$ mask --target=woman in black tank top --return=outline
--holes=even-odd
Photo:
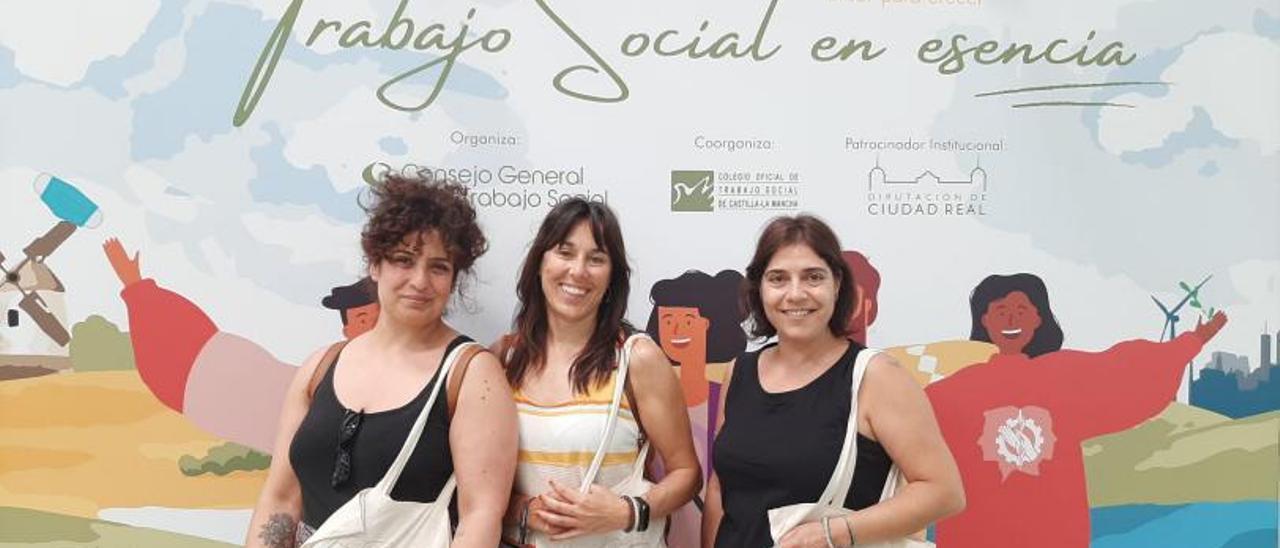
[[[337,426],[357,411],[346,408],[338,399],[334,390],[334,370],[344,366],[339,352],[336,363],[330,367],[316,388],[311,405],[292,441],[288,454],[301,488],[303,508],[302,524],[311,529],[317,528],[336,510],[362,489],[375,485],[383,476],[401,449],[413,424],[423,409],[432,391],[444,390],[438,382],[439,367],[420,393],[403,406],[383,411],[367,412],[360,415],[360,423],[348,441],[350,460],[348,479],[334,485],[334,458],[342,448]],[[404,472],[390,494],[394,500],[433,502],[454,470],[450,449],[447,397],[438,396],[428,416],[425,431],[409,460]],[[446,347],[444,355],[462,343],[471,341],[470,337],[456,336]]]
[[[376,485],[387,472],[433,392],[437,398],[428,413],[425,429],[390,496],[395,500],[429,502],[436,500],[451,474],[456,477],[453,546],[492,547],[498,544],[502,514],[514,476],[517,442],[515,408],[501,365],[491,353],[481,352],[468,361],[459,360],[447,377],[440,373],[448,352],[471,339],[460,335],[443,321],[443,314],[457,284],[487,247],[463,187],[452,183],[391,175],[371,187],[373,198],[361,243],[380,309],[375,327],[346,344],[314,355],[299,370],[287,396],[270,471],[251,520],[246,547],[295,547],[361,490]]]
[[[776,218],[764,230],[747,271],[743,298],[756,338],[777,337],[777,343],[739,357],[731,369],[713,453],[713,475],[708,486],[703,535],[703,546],[759,548],[774,545],[767,513],[772,508],[817,501],[832,477],[847,428],[857,427],[857,452],[853,483],[844,505],[851,513],[829,521],[802,523],[778,540],[783,547],[847,546],[899,538],[921,530],[933,521],[964,508],[961,480],[921,388],[886,355],[871,355],[858,395],[850,394],[858,354],[870,351],[842,337],[854,309],[852,274],[841,257],[838,239],[825,223],[809,215]],[[879,498],[895,462],[911,485],[882,505]],[[858,424],[849,425],[852,398],[858,397]]]

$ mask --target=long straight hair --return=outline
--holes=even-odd
[[[592,385],[604,384],[616,366],[615,359],[617,345],[635,330],[624,318],[628,301],[630,271],[619,223],[611,209],[602,203],[576,198],[559,203],[545,217],[522,265],[517,286],[517,294],[520,304],[513,322],[513,334],[505,342],[502,354],[506,359],[505,368],[508,381],[518,389],[526,375],[540,371],[545,367],[548,326],[546,297],[543,293],[540,274],[543,257],[546,252],[565,242],[573,228],[581,222],[587,222],[597,246],[602,247],[609,257],[611,268],[609,283],[596,315],[596,324],[586,346],[571,365],[569,376],[576,392],[585,394]]]

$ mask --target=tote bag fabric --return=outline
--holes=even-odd
[[[448,548],[452,534],[448,507],[456,489],[456,478],[451,474],[434,502],[427,503],[394,500],[389,496],[423,433],[427,419],[456,361],[465,354],[468,347],[479,347],[478,343],[468,342],[457,346],[448,354],[425,406],[415,421],[407,438],[395,460],[377,484],[359,491],[354,497],[335,511],[302,546],[302,548],[379,548],[383,547]]]
[[[666,546],[665,538],[666,518],[652,521],[644,532],[628,532],[619,531],[558,541],[551,540],[550,536],[534,531],[530,531],[528,543],[537,548],[641,548]],[[628,373],[631,349],[637,339],[647,337],[640,333],[629,337],[624,343],[618,358],[619,364],[603,438],[578,492],[587,493],[602,465],[613,435],[624,392],[625,382]],[[650,446],[646,441],[642,446],[629,476],[609,489],[617,495],[644,496],[654,485],[644,478],[643,474]]]
[[[791,530],[807,522],[819,521],[826,517],[836,519],[853,513],[843,506],[852,483],[857,454],[856,434],[859,389],[869,362],[879,351],[867,348],[860,352],[856,359],[852,377],[850,413],[841,452],[829,483],[816,502],[795,504],[771,509],[767,513],[770,525],[771,535],[775,545]],[[933,548],[933,543],[910,538],[903,538],[875,543],[855,543],[858,548]],[[893,497],[905,480],[895,462],[890,468],[880,499],[881,503]],[[833,523],[833,527],[841,526]]]

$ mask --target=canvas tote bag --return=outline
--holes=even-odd
[[[399,453],[384,476],[373,486],[362,490],[332,514],[301,547],[306,548],[372,548],[385,547],[448,548],[452,534],[448,508],[456,487],[456,478],[451,474],[434,502],[427,503],[392,500],[390,493],[400,476],[423,433],[427,419],[443,386],[447,386],[449,374],[460,357],[474,355],[468,348],[481,349],[477,343],[467,342],[457,346],[447,356],[426,404],[414,423],[408,436]]]
[[[843,506],[852,483],[857,454],[856,436],[858,423],[857,418],[859,389],[869,362],[879,351],[868,348],[861,351],[856,358],[851,385],[851,406],[842,449],[831,478],[823,493],[816,502],[795,504],[769,510],[767,514],[769,519],[771,535],[776,546],[789,531],[804,523],[819,520],[825,517],[837,518],[853,513]],[[903,538],[877,543],[855,543],[858,548],[932,548],[934,543],[910,538]],[[880,499],[882,501],[892,498],[905,480],[895,463],[889,471]],[[836,522],[833,527],[844,527]]]
[[[628,533],[621,531],[557,541],[540,532],[530,531],[529,543],[538,548],[632,548],[665,546],[666,517],[659,520],[651,520],[646,531]],[[603,462],[613,435],[624,391],[632,347],[636,340],[647,336],[640,333],[631,336],[624,342],[618,358],[619,362],[614,389],[602,441],[578,491],[585,495],[593,483]],[[646,441],[641,448],[631,473],[623,480],[609,489],[617,495],[642,496],[654,486],[642,476],[651,444]]]

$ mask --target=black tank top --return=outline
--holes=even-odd
[[[338,448],[339,428],[346,410],[337,399],[334,389],[334,372],[338,365],[336,360],[316,388],[312,403],[290,444],[289,457],[301,488],[303,504],[303,523],[318,528],[330,515],[362,489],[375,485],[385,474],[406,440],[409,432],[437,383],[441,366],[417,396],[403,407],[365,414],[353,441],[350,478],[336,489],[330,485]],[[394,500],[433,502],[454,470],[449,443],[449,422],[447,398],[443,392],[435,401],[428,417],[425,429],[400,478],[390,494]],[[458,345],[472,340],[460,335],[451,341],[444,352],[445,356]]]
[[[798,389],[777,394],[765,392],[759,383],[758,360],[761,350],[743,354],[736,361],[725,402],[724,423],[714,443],[713,462],[720,484],[723,513],[716,539],[716,547],[755,548],[772,546],[767,515],[767,509],[793,504],[815,502],[826,487],[835,468],[848,423],[851,401],[850,389],[856,356],[863,348],[853,342],[834,365],[812,382]],[[877,503],[892,463],[882,445],[858,433],[855,479],[844,505],[854,511]]]

